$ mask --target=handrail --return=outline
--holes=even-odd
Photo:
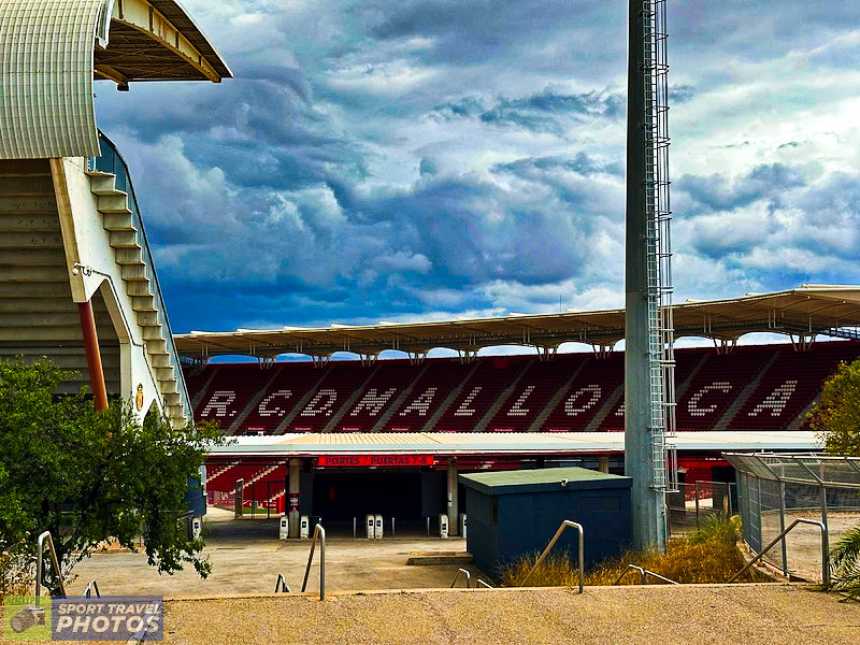
[[[100,598],[101,596],[97,581],[94,579],[88,583],[83,592],[84,597],[88,598],[92,597],[94,592],[96,598]]]
[[[307,584],[316,544],[318,538],[320,542],[320,563],[319,586],[320,600],[325,600],[325,548],[326,536],[325,529],[317,522],[314,530],[307,564],[301,589],[301,592],[306,592]]]
[[[279,573],[276,580],[274,591],[274,593],[286,592],[287,593],[292,592],[284,576]]]
[[[568,528],[576,528],[579,534],[578,547],[579,583],[579,593],[583,593],[584,589],[584,531],[581,524],[568,520],[564,520],[559,527],[537,560],[532,568],[523,580],[520,586],[524,586],[528,580],[547,556],[562,534]]]
[[[465,578],[466,584],[466,589],[470,588],[471,575],[469,571],[463,568],[459,568],[456,573],[455,577],[450,586],[450,588],[454,588],[461,575]]]
[[[821,539],[822,587],[827,590],[830,586],[830,568],[828,544],[829,544],[829,532],[828,528],[824,523],[820,521],[801,518],[797,518],[787,527],[757,555],[727,582],[732,583],[750,568],[755,563],[764,557],[765,554],[779,542],[785,539],[788,533],[799,524],[805,524],[815,526],[819,528]]]
[[[637,571],[640,576],[640,584],[644,585],[647,584],[647,575],[674,585],[678,585],[682,584],[657,573],[643,568],[643,567],[633,564],[629,564],[625,570],[616,580],[613,585],[618,585],[622,579],[628,575],[632,571]]]
[[[59,563],[53,541],[50,531],[45,531],[38,536],[37,543],[37,567],[35,591],[35,600],[37,608],[40,604],[41,590],[42,585],[44,561],[44,545],[47,540],[52,566],[56,574],[61,594],[65,598],[66,592]]]
[[[482,586],[486,588],[493,589],[494,587],[485,581],[479,578],[476,581],[475,587],[479,586],[478,585]]]

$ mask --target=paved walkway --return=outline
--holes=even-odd
[[[286,542],[277,539],[278,529],[277,520],[233,520],[232,515],[215,512],[207,524],[206,553],[212,562],[213,572],[207,580],[201,579],[190,566],[173,576],[159,575],[155,569],[147,565],[145,554],[122,551],[100,553],[74,567],[76,578],[69,586],[71,593],[80,592],[90,580],[96,579],[103,594],[153,594],[170,596],[269,593],[273,590],[277,574],[282,573],[295,591],[300,585],[305,569],[310,545],[309,541],[290,540]],[[406,564],[409,557],[419,553],[465,554],[465,541],[461,539],[442,539],[423,536],[387,538],[372,541],[352,538],[350,528],[348,537],[333,537],[327,540],[327,590],[430,588],[448,587],[461,564],[426,566],[411,566]],[[317,590],[317,569],[315,564],[308,589]],[[474,576],[482,575],[476,568],[469,567]]]
[[[431,591],[333,595],[324,602],[302,596],[206,600],[171,601],[166,606],[167,641],[177,643],[570,643],[603,645],[621,643],[657,643],[770,645],[777,643],[856,645],[860,634],[860,604],[838,603],[840,597],[783,585],[746,585],[742,586],[717,586],[587,588],[583,595],[565,589],[519,590]]]

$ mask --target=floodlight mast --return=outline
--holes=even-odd
[[[667,449],[667,438],[673,437],[675,424],[674,373],[670,229],[671,211],[669,196],[666,0],[630,0],[628,39],[627,178],[625,284],[626,311],[625,324],[625,473],[633,478],[632,494],[633,537],[635,549],[654,548],[665,550],[667,538],[666,492],[675,488],[676,459],[674,451]]]

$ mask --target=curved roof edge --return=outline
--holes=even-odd
[[[501,317],[426,322],[384,323],[357,326],[341,325],[319,328],[286,327],[278,329],[251,330],[241,329],[231,332],[193,332],[175,335],[176,346],[182,355],[202,357],[227,354],[272,357],[285,352],[324,356],[342,350],[371,356],[389,348],[417,354],[442,347],[465,351],[506,344],[554,349],[564,342],[578,342],[609,347],[624,338],[624,309],[581,312],[513,315]],[[707,301],[689,301],[673,307],[676,337],[694,336],[731,341],[747,333],[766,332],[801,335],[820,334],[860,339],[860,313],[860,285],[802,285],[794,289],[762,294],[749,294],[739,298]]]

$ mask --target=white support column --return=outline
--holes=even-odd
[[[297,458],[290,458],[288,466],[288,504],[287,508],[289,524],[289,534],[290,538],[299,538],[299,523],[300,517],[299,506],[301,463],[301,459]]]
[[[449,536],[459,536],[458,484],[456,460],[452,458],[448,460],[447,481],[447,502],[448,528]]]
[[[599,472],[604,473],[609,473],[609,460],[608,456],[599,456],[598,467]]]

